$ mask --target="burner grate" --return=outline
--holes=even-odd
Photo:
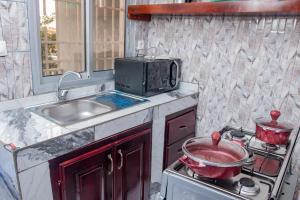
[[[273,151],[276,151],[280,149],[280,146],[272,144],[264,143],[261,144],[261,146],[267,151],[271,151],[269,152]]]
[[[233,141],[237,141],[244,144],[246,149],[252,149],[256,150],[261,151],[267,154],[270,153],[280,156],[285,156],[287,152],[287,147],[285,144],[284,146],[267,144],[264,142],[260,140],[256,139],[255,134],[254,132],[248,131],[242,128],[233,128],[227,127],[222,130],[224,140],[225,139],[231,140]]]

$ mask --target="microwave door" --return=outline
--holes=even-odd
[[[147,94],[152,95],[160,93],[164,91],[169,78],[168,77],[168,70],[166,66],[169,64],[165,61],[166,62],[160,62],[162,61],[158,62],[154,62],[148,63],[146,73],[146,93],[149,93]]]

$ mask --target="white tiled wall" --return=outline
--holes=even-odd
[[[214,130],[218,130],[226,124],[241,126],[254,130],[253,118],[266,115],[274,108],[282,110],[282,119],[290,121],[298,128],[300,124],[300,17],[244,17],[180,16],[153,16],[151,22],[131,21],[129,33],[133,41],[144,40],[145,47],[156,47],[147,53],[159,55],[168,55],[181,58],[183,62],[182,81],[198,83],[200,88],[199,92],[198,119],[197,123],[198,129],[198,135],[208,135]],[[300,157],[296,156],[300,150],[300,145],[296,145],[295,161],[296,171],[300,172]],[[127,55],[131,56],[135,54],[134,50],[127,47]],[[151,4],[157,0],[150,0]]]
[[[15,99],[25,97],[32,95],[32,88],[31,67],[30,54],[29,37],[28,28],[27,5],[27,1],[23,0],[14,1],[12,0],[0,0],[0,40],[4,40],[7,44],[8,56],[4,57],[0,57],[0,101]]]

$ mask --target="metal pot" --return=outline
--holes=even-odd
[[[237,144],[230,141],[225,140],[221,140],[218,145],[214,145],[212,139],[208,137],[196,137],[188,140],[183,144],[182,148],[184,155],[178,160],[188,167],[194,172],[201,176],[209,178],[220,179],[228,179],[239,174],[241,171],[242,166],[249,164],[249,154],[245,148]]]
[[[293,129],[292,125],[286,122],[281,122],[277,121],[277,120],[281,114],[280,111],[276,110],[272,110],[270,113],[271,119],[265,118],[258,118],[255,120],[256,126],[256,138],[269,144],[278,145],[284,145],[288,143],[289,137]]]

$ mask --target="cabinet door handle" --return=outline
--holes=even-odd
[[[121,159],[120,164],[120,166],[118,166],[118,170],[120,170],[123,166],[123,154],[121,149],[118,150],[118,154],[119,154]]]
[[[111,163],[110,170],[108,171],[108,175],[111,175],[113,172],[113,161],[112,156],[110,153],[108,156],[108,160],[109,159]]]
[[[188,127],[184,125],[183,125],[178,128],[180,129],[186,129]]]

